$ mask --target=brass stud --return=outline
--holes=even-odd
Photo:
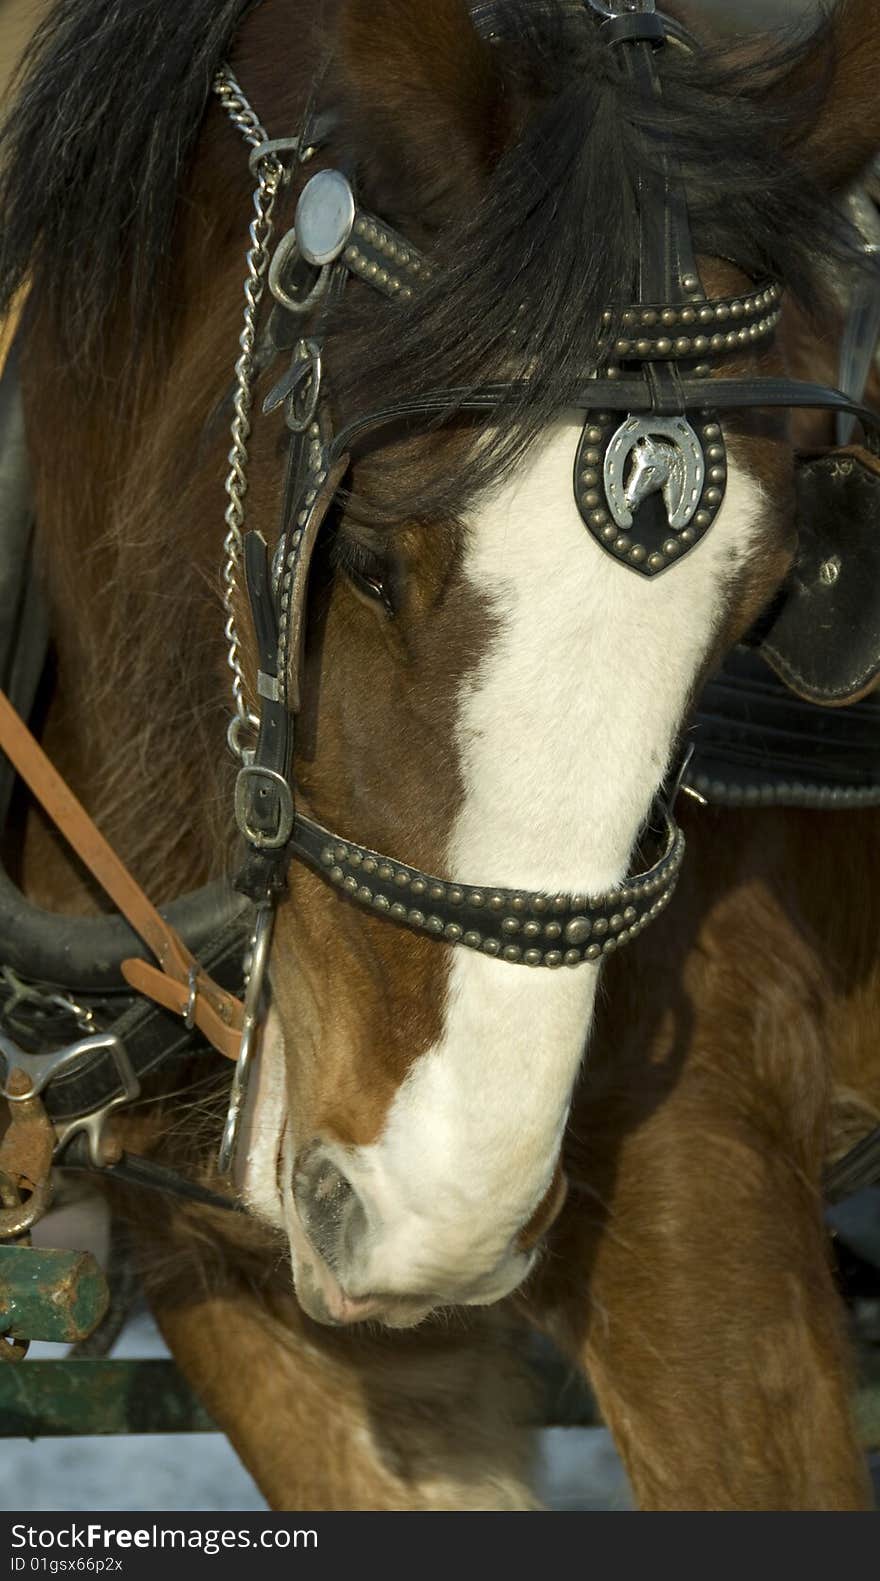
[[[332,866],[335,859],[333,849],[330,847],[326,847],[322,852],[321,857],[322,863],[327,866]]]
[[[666,558],[661,553],[655,552],[649,556],[648,563],[649,568],[654,571],[659,571],[666,567]]]
[[[707,424],[703,429],[703,437],[708,440],[712,440],[718,438],[721,433],[720,426],[716,423],[712,422]]]
[[[552,968],[557,968],[563,963],[563,954],[559,951],[550,951],[544,956],[545,965]]]
[[[710,525],[712,518],[710,513],[705,510],[699,510],[695,515],[694,520],[697,526],[704,529]]]
[[[592,488],[599,482],[599,475],[594,469],[587,469],[582,474],[582,482],[585,487]]]
[[[476,908],[482,907],[485,902],[485,895],[483,891],[479,890],[473,890],[468,895],[468,904]]]
[[[406,919],[407,915],[407,908],[399,902],[396,902],[391,905],[390,914],[394,919],[402,921]]]
[[[667,355],[672,352],[673,342],[667,337],[661,337],[656,343],[656,352],[662,355]]]
[[[614,539],[614,550],[619,554],[623,554],[627,553],[631,545],[631,539],[623,533]]]
[[[685,291],[692,292],[697,292],[700,288],[700,282],[698,276],[692,273],[683,276],[682,284]]]
[[[462,890],[456,886],[451,886],[448,891],[448,900],[451,905],[460,905],[463,901],[464,896]]]
[[[608,514],[603,510],[596,510],[591,513],[589,519],[592,526],[601,527],[608,521]]]
[[[516,962],[520,960],[522,956],[522,951],[520,947],[515,945],[508,945],[503,950],[503,958],[509,962]]]
[[[615,525],[610,524],[602,529],[601,536],[604,541],[610,543],[616,539],[617,535],[617,529]]]
[[[520,924],[517,918],[511,917],[505,917],[502,921],[501,927],[503,932],[507,934],[512,934],[517,933],[520,929]]]
[[[681,314],[681,319],[684,324],[692,324],[696,322],[697,316],[695,310],[689,307],[684,309]]]
[[[439,935],[443,933],[444,929],[444,925],[442,919],[434,915],[428,917],[426,925],[428,931],[435,935]]]
[[[422,927],[426,920],[425,915],[421,910],[413,909],[408,912],[407,919],[410,924],[415,927]]]
[[[602,952],[601,946],[594,943],[589,946],[585,952],[584,958],[590,962],[599,958]]]
[[[638,564],[644,562],[647,554],[646,548],[640,544],[636,544],[629,550],[629,558],[633,563]]]
[[[738,300],[733,300],[730,305],[730,313],[733,318],[742,318],[744,310],[742,301]]]
[[[399,887],[408,887],[410,883],[410,876],[406,871],[400,870],[394,874],[394,882]]]
[[[555,922],[551,922],[544,925],[543,929],[545,936],[549,939],[556,939],[560,937],[561,931],[561,927],[559,923]]]
[[[624,339],[619,339],[615,345],[615,352],[618,356],[623,357],[627,356],[631,350],[631,341]]]
[[[427,885],[424,880],[416,878],[412,882],[412,893],[417,896],[420,896],[426,893],[427,889]]]
[[[387,863],[381,863],[378,870],[378,875],[381,880],[385,882],[389,882],[393,880],[394,876],[394,869]]]
[[[713,321],[715,315],[713,307],[707,305],[699,309],[698,318],[701,323],[707,324]]]
[[[376,909],[382,912],[388,912],[390,908],[390,903],[387,897],[382,894],[378,894],[374,896],[373,904]]]
[[[690,353],[691,349],[691,341],[686,337],[679,337],[674,344],[674,348],[677,355],[684,356]]]
[[[349,855],[348,848],[342,844],[338,844],[335,848],[335,855],[337,862],[343,862],[347,860]]]
[[[712,466],[709,471],[709,480],[714,483],[719,483],[724,481],[726,477],[726,469],[722,466]]]
[[[361,885],[357,891],[357,900],[363,904],[368,904],[372,903],[373,897],[373,892],[366,886]]]
[[[526,938],[534,938],[540,936],[542,932],[542,928],[541,924],[535,921],[527,921],[523,927],[523,933]]]
[[[690,547],[695,541],[695,533],[691,527],[687,527],[681,532],[680,537],[682,543]]]
[[[582,957],[578,950],[571,949],[565,952],[563,958],[566,965],[572,966],[580,964]]]
[[[528,949],[523,956],[524,963],[533,967],[541,966],[543,958],[542,954],[539,950],[533,949]]]
[[[584,943],[589,937],[592,930],[592,926],[588,918],[582,916],[573,918],[565,927],[564,936],[567,942],[574,945]]]
[[[467,946],[473,948],[479,948],[482,942],[482,935],[478,932],[474,930],[469,930],[463,936],[462,942]]]
[[[722,497],[722,493],[720,489],[713,487],[705,491],[704,498],[707,504],[714,505],[720,504]]]
[[[641,339],[636,342],[636,352],[639,357],[648,357],[652,349],[652,341]]]
[[[351,894],[356,894],[358,887],[358,880],[351,876],[349,876],[344,879],[343,887]]]
[[[429,892],[430,898],[435,901],[442,901],[445,897],[446,891],[443,885],[438,883],[430,884]]]
[[[642,324],[650,326],[656,324],[658,316],[656,309],[652,308],[648,308],[642,311]]]
[[[674,558],[679,553],[680,545],[676,539],[667,539],[663,545],[663,551],[665,555]]]
[[[462,938],[463,930],[458,924],[453,923],[447,925],[444,930],[445,937],[452,942],[457,942]]]
[[[488,938],[483,943],[481,947],[484,953],[495,958],[500,954],[501,948],[499,941],[493,938]]]
[[[706,353],[710,346],[710,341],[705,335],[698,335],[693,342],[693,349],[698,354]]]

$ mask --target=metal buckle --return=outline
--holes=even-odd
[[[218,1168],[221,1174],[227,1176],[231,1173],[254,1061],[259,1045],[263,992],[270,951],[275,913],[272,903],[265,903],[259,907],[256,918],[244,1005],[244,1012],[240,1050],[233,1077],[230,1100],[218,1157]]]
[[[300,139],[296,137],[268,139],[257,146],[253,149],[249,158],[249,165],[250,171],[255,180],[259,180],[261,163],[268,159],[275,159],[279,164],[283,164],[282,156],[287,153],[292,153],[299,157],[300,145]]]
[[[323,373],[321,345],[314,339],[303,339],[296,343],[290,367],[265,398],[262,409],[264,415],[270,415],[284,404],[286,425],[293,433],[304,433],[315,419],[320,399]],[[302,405],[297,406],[297,394],[301,395]]]
[[[271,295],[292,315],[305,316],[312,312],[321,300],[327,289],[332,271],[332,265],[325,265],[318,270],[316,282],[305,297],[295,297],[285,288],[283,276],[288,267],[297,263],[301,258],[295,226],[280,241],[271,260],[268,273],[268,282]]]
[[[263,851],[281,850],[288,843],[292,834],[294,819],[294,806],[292,793],[286,778],[276,771],[253,763],[240,768],[235,787],[235,815],[237,825],[242,835],[255,849]],[[250,780],[267,780],[277,791],[278,822],[274,832],[254,828],[248,823]]]
[[[62,1123],[54,1128],[57,1140],[54,1151],[56,1157],[76,1132],[84,1131],[89,1135],[90,1152],[93,1162],[100,1163],[102,1155],[102,1133],[104,1122],[111,1110],[128,1103],[140,1095],[140,1086],[122,1042],[114,1033],[100,1033],[80,1040],[63,1048],[41,1055],[28,1054],[0,1033],[0,1049],[6,1068],[0,1093],[10,1105],[14,1124],[18,1105],[29,1104],[40,1095],[60,1071],[95,1052],[109,1052],[113,1058],[123,1091],[94,1113]],[[17,1071],[27,1078],[27,1086],[12,1079]]]
[[[650,13],[656,11],[656,0],[618,0],[614,5],[606,5],[603,0],[587,0],[593,10],[607,19],[615,19],[626,14]]]

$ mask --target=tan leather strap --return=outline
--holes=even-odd
[[[182,1012],[190,1007],[194,1022],[218,1051],[235,1060],[243,1016],[242,1003],[217,984],[199,965],[177,932],[157,911],[51,763],[4,693],[0,690],[0,747],[66,839],[135,931],[155,955],[165,975],[177,989],[174,994],[163,984],[158,992],[159,973],[138,970],[143,963],[125,962],[125,978],[152,998]]]
[[[8,312],[0,324],[0,376],[2,376],[11,349],[13,345],[30,288],[28,281],[17,293],[13,299]]]

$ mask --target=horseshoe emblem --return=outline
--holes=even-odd
[[[651,578],[685,557],[704,537],[723,503],[727,473],[725,445],[716,413],[704,412],[694,425],[683,417],[601,413],[589,415],[578,451],[575,468],[575,498],[586,526],[599,545],[625,566]]]

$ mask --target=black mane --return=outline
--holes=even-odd
[[[57,0],[31,41],[18,75],[22,86],[0,134],[0,314],[29,272],[56,317],[67,347],[96,347],[110,307],[119,294],[121,271],[136,311],[147,314],[165,277],[181,182],[208,102],[213,78],[240,23],[260,0]]]
[[[620,329],[602,323],[605,310],[634,300],[637,272],[637,177],[647,149],[674,153],[684,174],[696,252],[733,261],[753,279],[779,278],[808,310],[823,299],[823,269],[834,260],[855,261],[852,231],[798,160],[798,147],[812,129],[827,87],[825,78],[792,98],[778,91],[826,31],[828,75],[834,66],[831,12],[768,36],[747,51],[722,44],[691,54],[669,44],[662,57],[663,101],[641,97],[622,67],[620,51],[608,47],[591,11],[539,0],[507,0],[509,43],[500,44],[511,99],[526,98],[539,104],[516,143],[500,160],[481,205],[438,238],[439,263],[432,284],[377,334],[376,305],[367,301],[344,325],[350,380],[340,390],[346,414],[374,410],[439,388],[475,387],[495,377],[522,381],[528,388],[477,446],[467,465],[467,485],[450,477],[444,494],[432,478],[423,499],[406,490],[405,510],[457,509],[475,489],[492,483],[566,405],[565,393],[580,384]],[[394,477],[389,472],[378,506],[382,517],[394,516]],[[352,330],[360,341],[359,352],[351,353]]]
[[[596,363],[609,334],[603,310],[632,296],[635,279],[636,182],[645,147],[672,150],[684,171],[697,250],[732,259],[754,278],[771,274],[809,303],[820,263],[846,250],[846,238],[827,198],[797,164],[797,145],[813,126],[824,84],[791,102],[774,91],[813,44],[804,27],[773,35],[759,55],[720,48],[691,55],[669,45],[662,58],[663,101],[640,98],[588,10],[541,0],[507,0],[506,40],[497,44],[512,103],[538,105],[492,175],[483,201],[438,238],[435,282],[414,303],[378,305],[370,292],[361,309],[346,310],[345,365],[353,371],[341,403],[349,414],[444,386],[476,385],[494,376],[529,379],[528,397],[506,414],[502,438],[482,447],[470,487],[499,473],[565,404],[565,391]],[[0,137],[0,313],[28,272],[62,328],[65,345],[100,352],[101,336],[123,272],[132,302],[141,316],[157,315],[182,178],[210,95],[212,77],[253,0],[58,0],[29,51],[21,94]],[[456,171],[439,168],[438,179],[453,188]]]

